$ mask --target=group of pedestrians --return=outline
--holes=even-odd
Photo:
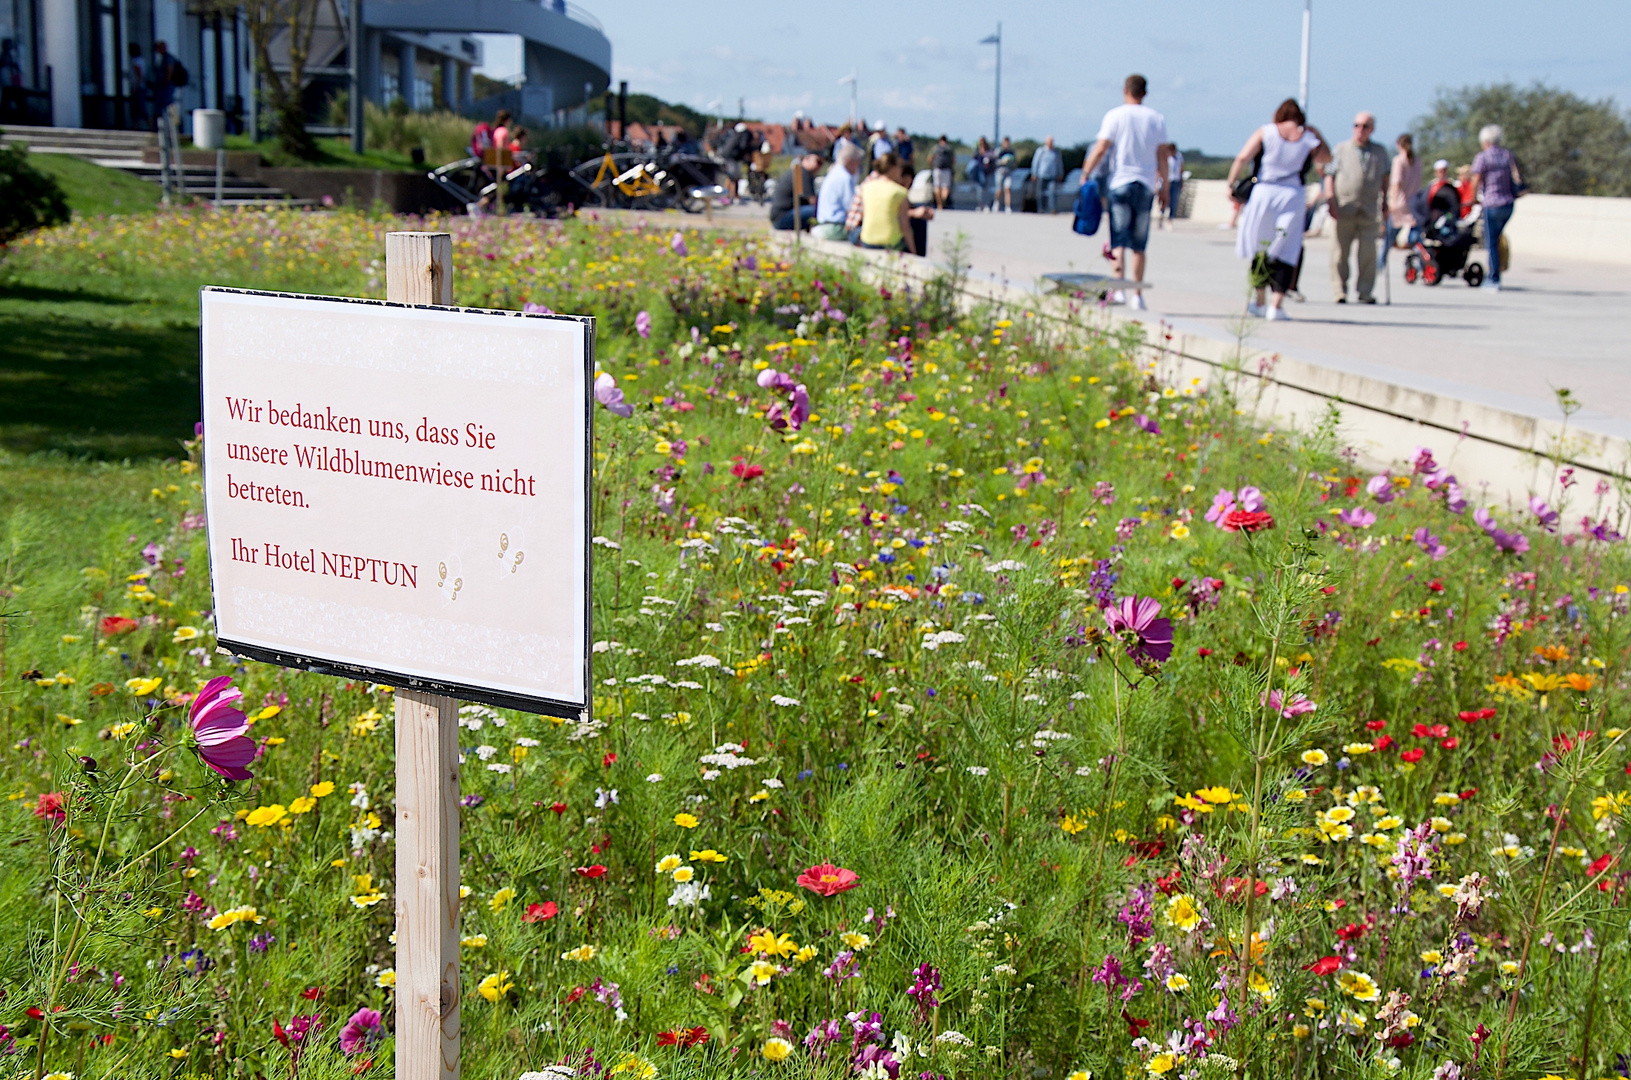
[[[818,239],[849,242],[864,248],[901,251],[918,256],[926,255],[927,223],[936,214],[933,205],[912,206],[909,190],[915,175],[913,160],[899,151],[912,152],[910,141],[899,131],[894,141],[883,138],[866,145],[846,136],[834,143],[833,160],[823,176],[817,175],[824,163],[819,155],[806,151],[777,182],[769,211],[773,228],[784,231],[809,228]]]

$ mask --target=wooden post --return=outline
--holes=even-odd
[[[396,801],[396,1076],[401,1080],[458,1080],[460,1033],[459,909],[460,905],[458,703],[452,698],[398,688],[395,697]],[[394,232],[386,235],[387,300],[398,302],[452,306],[452,249],[450,233]]]

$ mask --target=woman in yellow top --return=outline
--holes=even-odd
[[[892,152],[877,160],[875,172],[859,189],[858,196],[862,200],[863,214],[860,235],[860,247],[900,250],[916,255],[909,220],[908,188],[899,180],[903,169],[901,162]]]

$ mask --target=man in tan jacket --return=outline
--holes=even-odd
[[[1350,250],[1357,244],[1357,290],[1359,303],[1372,304],[1377,264],[1377,246],[1382,220],[1382,200],[1389,174],[1389,162],[1384,148],[1370,138],[1376,126],[1373,115],[1364,111],[1355,118],[1353,138],[1336,146],[1324,179],[1324,197],[1328,200],[1335,231],[1331,265],[1333,292],[1337,303],[1347,303]]]

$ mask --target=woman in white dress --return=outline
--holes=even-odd
[[[1276,111],[1273,122],[1254,132],[1233,162],[1228,177],[1231,192],[1237,179],[1260,157],[1255,184],[1239,218],[1236,254],[1250,261],[1254,300],[1248,303],[1248,313],[1271,320],[1290,319],[1282,307],[1301,254],[1307,202],[1301,173],[1311,157],[1316,166],[1325,166],[1333,155],[1319,131],[1310,126],[1294,98],[1285,100]],[[1265,285],[1272,295],[1264,308]]]

